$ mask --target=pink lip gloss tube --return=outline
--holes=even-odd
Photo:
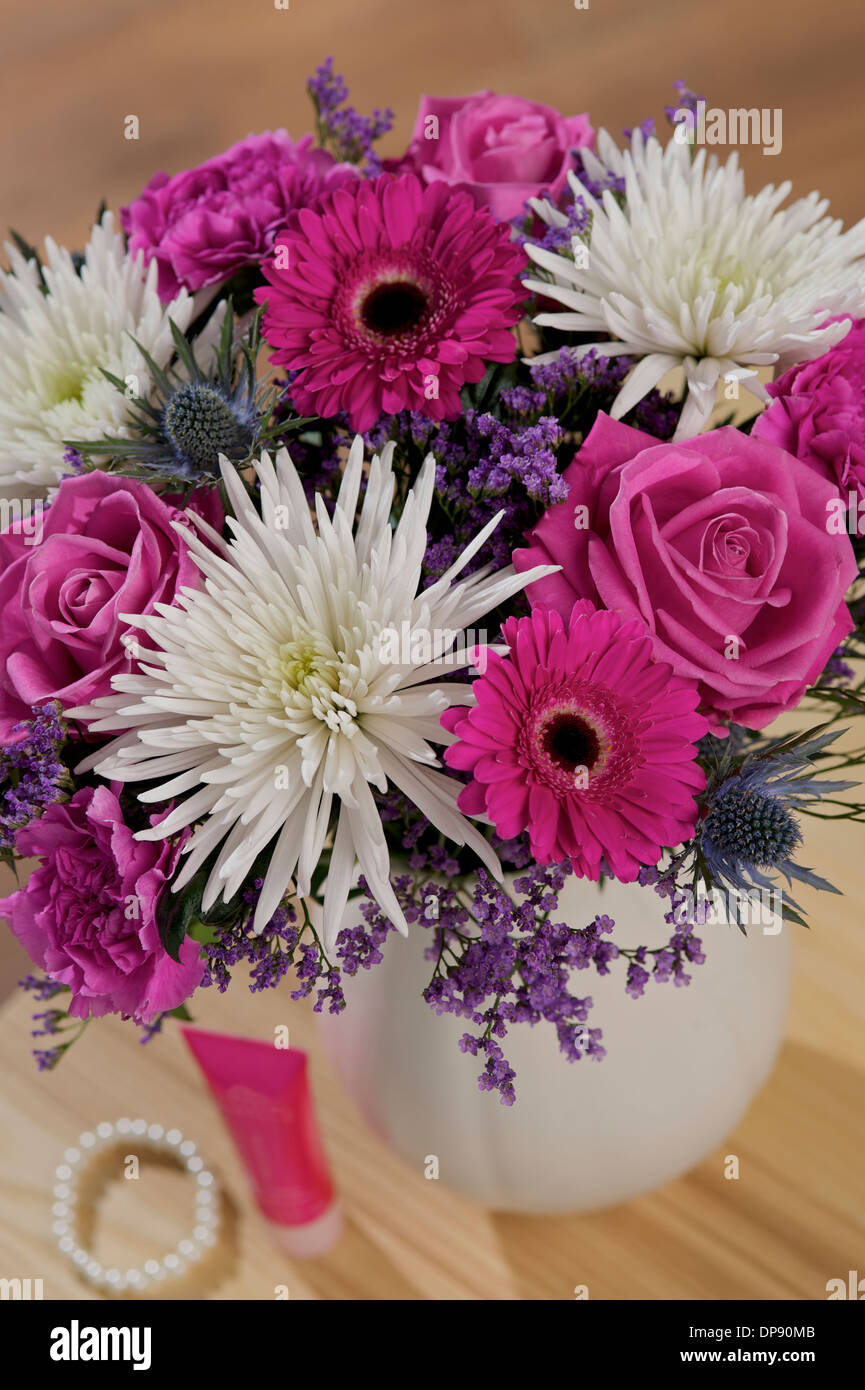
[[[275,1242],[292,1258],[314,1258],[327,1252],[342,1234],[342,1219],[317,1125],[308,1079],[306,1053],[296,1049],[277,1049],[272,1043],[184,1027],[183,1036],[203,1073],[248,1172],[258,1204],[270,1224]]]

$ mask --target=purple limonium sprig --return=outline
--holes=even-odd
[[[591,225],[591,217],[583,199],[575,196],[564,210],[568,222],[558,226],[546,226],[542,236],[536,238],[531,236],[529,232],[517,231],[514,238],[521,246],[531,239],[537,245],[555,254],[570,253],[573,237],[585,237]],[[534,273],[532,267],[527,267],[526,274]],[[532,212],[530,206],[526,205],[529,218]]]
[[[705,97],[694,93],[687,85],[684,80],[680,79],[673,82],[673,87],[677,94],[678,99],[675,105],[665,106],[664,111],[669,121],[674,122],[676,114],[679,110],[687,109],[696,116],[698,102],[705,101]]]
[[[686,965],[703,964],[706,959],[701,939],[694,935],[695,926],[704,925],[710,908],[705,900],[694,903],[691,913],[686,908],[692,904],[688,894],[679,889],[673,877],[661,874],[654,866],[639,870],[638,881],[645,886],[652,885],[658,895],[669,899],[671,906],[663,919],[675,928],[667,944],[658,948],[619,948],[619,955],[629,960],[626,978],[626,993],[635,998],[641,997],[651,978],[660,984],[672,980],[677,988],[689,985],[692,977],[686,971]]]
[[[460,421],[436,424],[413,412],[404,412],[366,434],[368,448],[379,451],[390,437],[400,445],[435,454],[436,461],[436,501],[429,525],[429,542],[424,564],[426,582],[435,581],[498,511],[504,513],[498,527],[464,572],[468,574],[489,563],[499,569],[511,564],[514,547],[523,543],[524,534],[551,504],[565,499],[568,488],[561,476],[556,454],[565,436],[558,420],[551,415],[529,422],[504,423],[488,413],[468,409]]]
[[[501,391],[501,402],[509,413],[528,422],[533,417],[548,415],[556,418],[565,429],[585,433],[601,410],[608,410],[619,391],[622,382],[634,365],[634,359],[624,356],[606,356],[595,348],[581,355],[572,348],[564,347],[553,360],[529,364],[531,387],[521,385]],[[662,440],[672,438],[678,418],[678,409],[671,397],[653,389],[635,408],[630,420],[639,428]]]
[[[0,853],[14,850],[15,832],[42,814],[48,805],[61,799],[70,784],[69,774],[59,754],[66,739],[66,726],[60,715],[60,706],[54,702],[35,707],[33,718],[21,722],[14,727],[13,732],[24,736],[0,748]]]
[[[328,960],[311,920],[305,903],[286,901],[276,910],[260,934],[252,931],[252,919],[263,882],[260,878],[242,893],[243,911],[234,922],[207,928],[210,938],[203,943],[204,969],[202,987],[215,986],[221,994],[231,983],[233,969],[242,964],[249,967],[250,991],[257,992],[276,987],[293,969],[297,984],[290,997],[295,1000],[308,997],[317,990],[314,1011],[321,1012],[326,1003],[331,1013],[340,1012],[345,1005],[340,980],[340,971]]]
[[[432,940],[425,954],[433,965],[433,977],[423,996],[437,1014],[450,1013],[469,1022],[475,1031],[463,1034],[459,1048],[485,1062],[478,1079],[479,1089],[497,1091],[502,1104],[513,1105],[515,1074],[500,1045],[512,1024],[547,1022],[555,1027],[560,1049],[569,1061],[602,1058],[601,1030],[586,1026],[593,1000],[572,995],[567,987],[572,971],[593,965],[603,975],[617,949],[605,936],[614,927],[609,918],[599,918],[583,931],[552,921],[569,867],[531,865],[527,873],[514,882],[513,897],[480,868],[469,887],[460,882],[405,874],[391,880],[407,920],[431,931]],[[370,896],[360,910],[367,926],[340,935],[342,950],[365,967],[376,962],[390,924]]]
[[[831,685],[847,684],[853,681],[856,673],[852,667],[843,659],[845,654],[845,645],[841,644],[831,656],[820,678],[820,684],[824,686]]]
[[[364,116],[348,103],[349,90],[343,77],[333,71],[334,58],[330,55],[317,69],[315,75],[307,80],[307,89],[315,106],[317,127],[320,143],[329,148],[337,160],[360,166],[366,175],[375,176],[381,172],[381,162],[373,147],[375,142],[392,128],[395,115],[390,108],[374,110],[370,116]]]
[[[35,1038],[48,1037],[57,1039],[54,1046],[47,1048],[36,1048],[32,1050],[39,1071],[53,1070],[69,1048],[82,1034],[88,1023],[88,1019],[70,1018],[66,1009],[55,1006],[35,1012],[32,1016],[31,1036]],[[46,975],[27,974],[17,984],[26,992],[31,993],[38,1002],[49,1002],[63,994],[70,994],[66,985]]]

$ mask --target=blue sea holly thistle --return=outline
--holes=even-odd
[[[147,399],[135,395],[130,399],[127,422],[130,437],[68,442],[92,466],[107,466],[110,470],[181,488],[219,481],[219,455],[242,467],[277,428],[272,417],[280,389],[258,380],[256,362],[260,344],[259,312],[238,343],[235,339],[235,317],[230,303],[203,330],[211,345],[202,349],[200,337],[194,347],[187,336],[171,324],[176,353],[173,366],[162,371],[144,354],[155,387]],[[291,433],[296,424],[309,423],[280,419],[278,427],[281,435]],[[125,382],[111,378],[119,390],[127,390]]]
[[[790,884],[797,881],[827,892],[839,892],[834,886],[795,860],[803,839],[797,813],[808,810],[808,805],[854,787],[857,783],[815,778],[813,764],[839,736],[840,730],[804,734],[764,744],[738,755],[731,744],[718,755],[710,753],[707,786],[703,799],[705,811],[697,836],[696,862],[703,875],[705,885],[744,893],[776,887],[779,875]],[[784,916],[802,922],[799,906],[790,898],[784,902]]]

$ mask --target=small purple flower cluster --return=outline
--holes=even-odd
[[[820,684],[824,686],[833,685],[850,684],[855,678],[855,671],[844,659],[846,645],[842,644],[835,651],[830,658],[820,678]]]
[[[34,1048],[32,1052],[39,1072],[53,1070],[71,1044],[79,1036],[84,1026],[81,1020],[70,1020],[66,1009],[52,1008],[36,1012],[31,1016],[34,1026],[31,1030],[31,1037],[57,1037],[73,1028],[73,1036],[47,1049]],[[47,1002],[62,994],[69,994],[68,987],[46,975],[37,975],[30,973],[17,982],[19,987],[26,992],[31,993],[36,1001]]]
[[[675,105],[665,106],[664,111],[669,121],[674,122],[677,111],[686,109],[696,116],[698,102],[705,102],[705,97],[694,93],[687,85],[684,80],[679,79],[672,84],[678,95],[678,99]]]
[[[375,109],[369,117],[361,115],[348,102],[349,90],[342,76],[333,71],[334,58],[330,55],[317,69],[315,75],[308,80],[307,89],[315,107],[320,142],[329,147],[337,160],[361,166],[364,173],[371,177],[377,176],[382,170],[381,162],[373,147],[374,143],[392,128],[395,115],[390,108]]]
[[[373,430],[367,438],[370,448],[380,449],[388,436],[410,442],[418,449],[431,451],[436,459],[436,504],[447,522],[431,529],[441,537],[430,541],[425,558],[425,575],[429,582],[439,578],[498,511],[505,514],[492,536],[466,569],[467,574],[491,562],[496,569],[511,564],[514,546],[522,544],[524,532],[536,521],[546,507],[565,498],[568,488],[560,476],[556,453],[564,437],[557,419],[545,416],[532,423],[511,426],[486,413],[468,410],[460,422],[436,424],[415,412],[406,412],[389,423],[388,434]]]
[[[529,364],[531,387],[521,385],[502,391],[501,396],[504,407],[515,417],[529,418],[543,415],[555,417],[569,433],[585,433],[599,411],[609,409],[625,377],[635,364],[635,359],[624,356],[606,356],[595,348],[581,355],[575,349],[563,348],[554,360]],[[676,428],[678,410],[672,398],[654,389],[637,405],[631,418],[635,425],[663,440],[671,438]],[[562,462],[569,462],[570,454]]]
[[[531,866],[526,876],[515,880],[513,897],[481,869],[476,874],[471,891],[438,878],[424,880],[403,874],[392,881],[407,920],[432,931],[434,940],[425,953],[434,964],[433,977],[423,996],[437,1014],[449,1013],[469,1021],[479,1031],[462,1035],[460,1049],[485,1060],[478,1082],[480,1090],[497,1090],[502,1104],[513,1104],[515,1074],[499,1046],[512,1024],[547,1022],[555,1025],[560,1049],[569,1061],[604,1057],[600,1030],[586,1026],[592,999],[573,996],[567,988],[571,971],[593,965],[604,975],[616,948],[602,936],[614,927],[609,918],[599,918],[583,932],[551,921],[569,866]],[[380,947],[390,925],[372,898],[361,908],[370,942],[367,947],[362,926],[339,938],[350,937],[353,957],[366,966],[380,959]]]
[[[626,980],[626,992],[633,998],[641,997],[649,980],[653,978],[660,984],[672,979],[677,987],[688,986],[692,978],[685,970],[686,964],[701,964],[706,961],[701,939],[693,935],[695,926],[704,924],[710,907],[705,900],[696,903],[692,918],[683,922],[683,906],[689,899],[678,887],[674,875],[661,875],[656,867],[647,867],[640,870],[638,881],[644,886],[653,886],[657,895],[670,899],[671,907],[663,919],[675,928],[667,944],[659,948],[639,947],[635,949],[620,949],[619,954],[630,958]]]
[[[315,1011],[320,1012],[327,1001],[331,1012],[340,1012],[345,1003],[340,984],[340,972],[328,962],[305,908],[303,922],[299,923],[295,906],[290,902],[278,908],[259,935],[252,932],[251,921],[264,880],[258,878],[242,895],[244,910],[238,919],[229,924],[213,928],[213,938],[204,944],[205,966],[202,987],[216,986],[221,994],[231,984],[232,970],[243,962],[250,967],[250,991],[257,992],[276,987],[293,968],[298,986],[290,996],[296,1000],[309,997],[318,986]]]
[[[590,225],[590,214],[582,198],[574,197],[563,211],[568,221],[561,225],[547,226],[542,236],[536,238],[528,233],[519,232],[514,238],[522,246],[530,240],[536,245],[555,254],[570,253],[572,240],[576,236],[581,237],[585,235]],[[529,266],[525,273],[530,275],[535,273],[535,266]]]
[[[34,708],[34,718],[15,725],[13,733],[25,735],[17,741],[0,747],[0,852],[13,850],[16,831],[42,814],[46,807],[60,799],[68,782],[68,772],[60,757],[60,750],[66,738],[66,727],[60,716],[58,703],[49,703]]]

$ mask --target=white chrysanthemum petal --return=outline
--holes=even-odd
[[[127,405],[123,392],[106,379],[104,372],[130,384],[137,395],[147,398],[153,382],[137,342],[162,369],[175,353],[169,322],[185,331],[193,315],[193,301],[184,290],[169,304],[163,305],[156,290],[157,263],[145,270],[142,257],[127,255],[123,235],[115,230],[112,214],[107,212],[91,232],[79,275],[70,253],[46,238],[43,273],[47,293],[43,291],[35,261],[26,262],[15,248],[7,246],[12,272],[0,272],[0,486],[44,493],[71,469],[64,461],[64,439],[94,440],[107,436],[127,436]]]
[[[131,729],[88,762],[121,782],[156,781],[141,800],[181,798],[161,823],[138,833],[155,840],[194,825],[175,887],[185,885],[217,849],[202,899],[202,911],[240,891],[261,851],[272,848],[253,925],[261,931],[293,880],[301,896],[307,894],[338,804],[337,827],[325,900],[324,939],[332,946],[356,861],[381,907],[401,930],[408,929],[390,884],[387,844],[372,792],[394,783],[456,844],[470,846],[495,874],[500,869],[487,841],[455,805],[460,785],[440,771],[433,745],[452,741],[439,722],[445,708],[472,702],[471,685],[440,678],[468,664],[475,644],[462,631],[553,566],[543,566],[524,574],[484,567],[465,579],[457,578],[497,523],[497,517],[437,583],[417,593],[435,478],[435,459],[427,458],[394,531],[388,522],[394,490],[391,444],[372,460],[355,536],[353,530],[364,464],[361,438],[352,446],[333,517],[320,508],[313,528],[300,480],[286,451],[256,464],[261,486],[261,516],[231,464],[221,461],[227,493],[235,509],[230,540],[214,549],[187,528],[190,549],[202,573],[203,585],[147,616],[127,616],[153,643],[136,675],[115,678],[113,695],[70,713],[98,732]],[[388,633],[423,635],[419,650],[387,650],[382,638]]]
[[[609,332],[619,342],[580,344],[574,351],[629,355],[643,359],[623,385],[611,414],[620,419],[659,382],[671,365],[685,366],[688,395],[675,437],[681,439],[702,429],[712,409],[719,377],[738,378],[739,368],[774,364],[777,372],[822,354],[846,334],[850,325],[826,323],[831,315],[865,315],[865,219],[844,234],[840,222],[825,216],[827,203],[814,193],[782,209],[791,185],[768,186],[749,198],[735,152],[723,166],[702,148],[692,160],[688,146],[672,138],[666,147],[635,129],[630,148],[620,152],[605,130],[598,133],[596,155],[582,150],[587,177],[601,183],[608,172],[624,181],[624,208],[608,188],[597,201],[572,172],[568,183],[592,214],[587,264],[578,266],[569,258],[528,242],[526,252],[554,281],[529,280],[530,289],[562,304],[564,311],[540,313],[535,322],[566,332]],[[536,211],[549,226],[566,226],[557,210],[539,203]],[[742,384],[762,398],[761,385],[750,378]]]

